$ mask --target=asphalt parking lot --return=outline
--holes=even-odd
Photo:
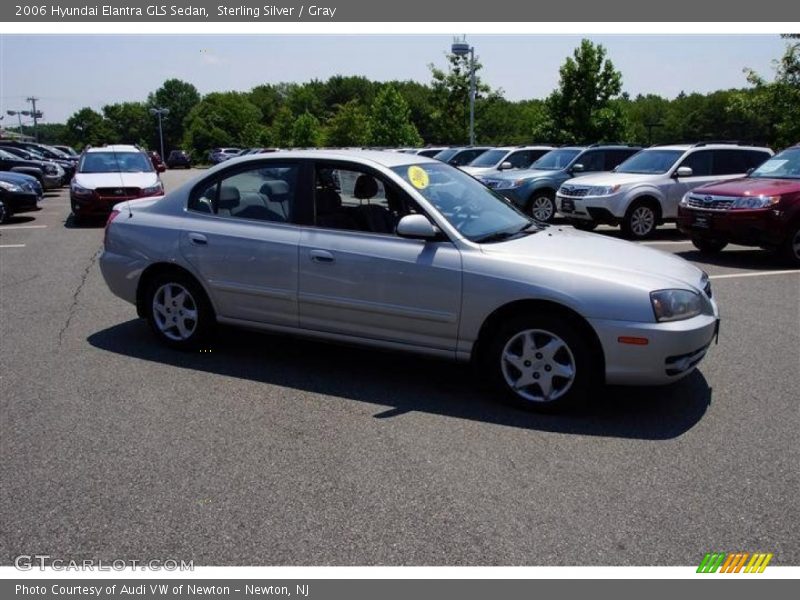
[[[773,552],[773,565],[800,564],[800,449],[800,271],[790,271],[762,250],[731,248],[709,262],[671,228],[648,243],[692,261],[710,273],[723,318],[719,342],[694,374],[671,387],[599,389],[593,408],[583,415],[540,416],[494,403],[478,390],[468,366],[240,331],[224,331],[208,353],[186,354],[159,347],[133,308],[107,291],[96,262],[102,244],[103,226],[73,226],[66,191],[48,194],[39,212],[14,218],[0,229],[0,561],[8,565],[16,555],[40,553],[66,559],[193,559],[196,565],[693,565],[708,551]],[[168,190],[197,172],[168,172],[163,177]]]

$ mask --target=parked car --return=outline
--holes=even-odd
[[[238,155],[242,150],[239,148],[216,148],[209,152],[209,161],[215,165],[225,161],[233,157]]]
[[[88,149],[82,154],[77,171],[70,185],[70,199],[73,219],[78,221],[91,216],[107,216],[118,203],[137,198],[163,196],[164,188],[148,156],[136,147],[128,145],[113,145]]]
[[[0,140],[0,148],[24,160],[47,162],[57,164],[64,172],[60,185],[65,185],[71,178],[74,174],[75,165],[71,160],[55,159],[49,158],[35,149],[18,146],[6,146]]]
[[[56,188],[60,186],[65,174],[62,168],[58,165],[50,161],[28,160],[23,159],[9,152],[4,148],[0,147],[0,171],[6,171],[26,174],[32,176],[37,179],[45,190]]]
[[[540,145],[538,146],[502,147],[489,150],[480,155],[467,165],[459,167],[472,176],[487,175],[503,171],[528,168],[542,156],[554,148],[550,145]]]
[[[768,159],[773,153],[769,148],[725,143],[702,142],[697,144],[660,146],[645,149],[618,166],[614,172],[577,177],[562,184],[557,194],[558,210],[579,228],[590,229],[601,223],[621,225],[624,235],[634,239],[643,239],[652,235],[660,223],[676,220],[678,203],[688,190],[711,182],[742,177],[747,171]]]
[[[53,145],[53,147],[59,150],[65,154],[72,157],[79,158],[79,153],[75,149],[70,146],[64,145]]]
[[[685,194],[678,209],[678,228],[690,237],[693,243],[702,253],[711,254],[719,252],[729,243],[751,246],[780,251],[787,261],[800,268],[800,145],[782,151],[762,164],[746,177],[699,187]]]
[[[0,172],[0,209],[0,224],[15,214],[39,210],[38,202],[42,197],[42,188],[36,179],[32,176],[10,172]]]
[[[554,149],[545,154],[531,165],[530,169],[511,171],[506,173],[477,176],[483,183],[506,197],[528,214],[543,222],[551,222],[556,214],[556,191],[564,182],[581,173],[604,171],[610,171],[642,148],[638,146],[611,144],[594,144],[590,146],[573,146]]]
[[[192,165],[191,157],[188,153],[182,150],[172,150],[168,156],[166,162],[167,167],[171,169],[180,168],[190,169]]]
[[[393,152],[294,151],[220,164],[158,201],[133,201],[109,216],[100,267],[111,292],[135,305],[162,343],[186,350],[205,343],[217,322],[474,362],[477,372],[511,400],[535,409],[556,410],[589,398],[603,382],[635,385],[671,383],[689,374],[702,359],[718,330],[718,312],[706,273],[679,257],[629,242],[536,222],[464,172],[431,159]]]
[[[464,147],[448,148],[441,151],[432,157],[440,161],[456,167],[465,166],[481,155],[485,152],[491,149],[491,147]]]
[[[148,156],[154,169],[159,173],[166,171],[166,166],[159,153],[155,151],[147,151]]]
[[[434,157],[441,152],[447,149],[446,147],[429,147],[427,148],[417,149],[415,152],[416,155],[430,158]]]

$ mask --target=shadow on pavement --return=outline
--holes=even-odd
[[[332,397],[385,405],[387,409],[377,411],[374,418],[389,418],[411,411],[424,412],[518,428],[582,435],[660,440],[675,438],[693,427],[704,415],[711,401],[712,391],[699,371],[668,387],[653,388],[608,387],[599,390],[590,408],[581,413],[562,415],[542,415],[525,411],[491,400],[491,392],[481,390],[468,365],[401,354],[343,346],[294,338],[220,327],[215,342],[205,352],[187,353],[166,348],[157,342],[143,320],[132,320],[92,334],[87,340],[93,347],[138,359],[305,391]]]
[[[749,249],[745,250],[724,250],[715,254],[704,254],[694,250],[674,253],[680,257],[693,262],[736,269],[753,270],[761,271],[782,270],[793,267],[790,263],[777,253],[759,249]]]
[[[70,214],[64,221],[64,227],[68,229],[95,229],[104,227],[107,220],[107,217],[83,217],[78,220],[76,220],[74,215]]]

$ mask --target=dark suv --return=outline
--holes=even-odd
[[[572,146],[557,148],[545,154],[525,170],[516,170],[501,174],[478,177],[484,184],[505,196],[526,212],[539,221],[548,222],[552,220],[556,213],[555,199],[557,190],[565,181],[585,173],[610,171],[631,156],[641,150],[640,146],[613,144],[594,144],[590,146]]]
[[[678,208],[678,226],[680,230],[690,236],[695,246],[703,253],[717,253],[730,243],[781,251],[787,260],[795,266],[800,267],[800,145],[781,151],[750,173],[747,177],[699,187],[687,193],[682,199]]]
[[[192,167],[190,155],[186,152],[181,150],[172,150],[165,161],[168,168],[172,169],[180,167],[188,169]]]

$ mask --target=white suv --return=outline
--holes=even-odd
[[[583,176],[571,179],[562,184],[557,193],[557,208],[576,228],[590,230],[600,223],[621,225],[626,237],[641,239],[650,236],[660,223],[676,219],[678,204],[685,193],[696,187],[713,182],[741,177],[773,155],[769,148],[728,143],[701,142],[693,145],[672,145],[652,147],[641,151],[620,164],[614,171]]]

